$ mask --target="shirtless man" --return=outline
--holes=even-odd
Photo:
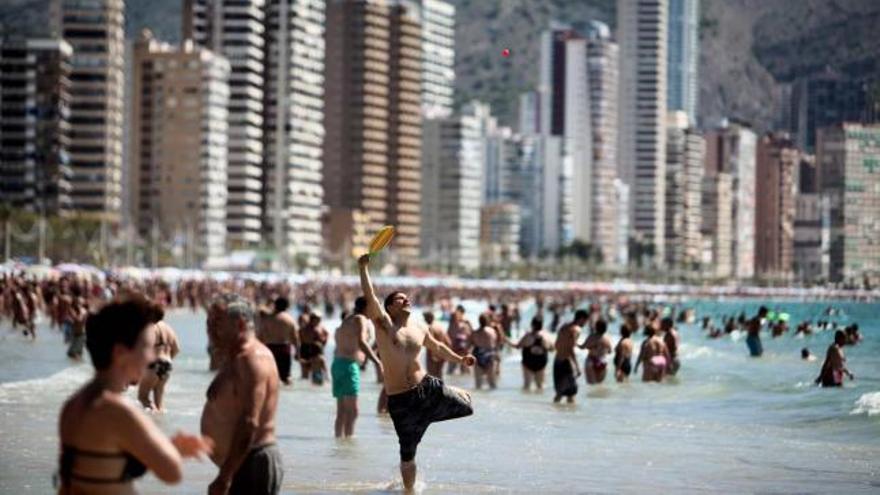
[[[642,343],[639,355],[637,359],[634,371],[638,371],[640,364],[644,366],[643,371],[643,382],[662,382],[668,371],[669,364],[671,360],[667,346],[657,333],[652,326],[647,326],[645,330],[647,337]]]
[[[249,303],[239,296],[226,296],[215,304],[214,331],[215,344],[226,356],[217,375],[207,391],[207,402],[203,410],[201,421],[201,433],[213,439],[215,447],[211,459],[219,468],[219,473],[208,489],[209,495],[238,494],[278,494],[283,478],[281,454],[275,444],[275,420],[279,389],[279,380],[272,352],[256,339],[254,324],[254,312]]]
[[[577,310],[573,321],[562,326],[559,330],[555,345],[554,378],[554,385],[556,394],[554,398],[554,403],[559,403],[564,396],[568,403],[574,403],[574,398],[578,391],[577,378],[581,373],[575,355],[575,347],[583,326],[589,321],[589,313],[584,310]]]
[[[615,348],[614,365],[615,363],[615,377],[618,382],[628,381],[629,376],[632,371],[632,364],[631,360],[633,348],[633,343],[631,337],[631,331],[629,326],[625,324],[620,327],[621,338]]]
[[[447,332],[449,340],[452,344],[450,349],[459,354],[469,354],[469,349],[470,335],[473,331],[470,323],[465,319],[465,310],[463,306],[459,305],[451,315]],[[448,366],[447,373],[451,375],[455,373],[457,366],[455,362],[450,362]],[[465,374],[468,370],[464,367],[460,367],[461,374]]]
[[[451,341],[447,333],[439,323],[435,321],[434,313],[430,312],[424,312],[423,317],[428,326],[428,330],[436,340],[450,347],[452,346]],[[426,363],[427,373],[440,379],[443,379],[443,366],[445,361],[438,355],[428,350],[426,353]]]
[[[175,331],[166,323],[162,320],[155,324],[155,351],[156,359],[150,363],[141,380],[138,393],[138,398],[141,404],[148,410],[153,409],[160,412],[164,411],[163,404],[164,390],[173,368],[172,361],[179,352],[179,343]],[[150,394],[154,395],[151,402]],[[164,314],[160,314],[160,318],[164,317]]]
[[[307,318],[307,324],[301,329],[300,334],[301,347],[299,356],[303,372],[303,378],[311,378],[313,384],[319,385],[323,385],[326,375],[326,362],[324,358],[324,350],[329,337],[329,333],[321,324],[321,317],[314,313]]]
[[[669,317],[666,317],[661,320],[661,330],[663,333],[663,339],[669,352],[670,360],[668,371],[669,376],[675,376],[680,367],[680,361],[678,357],[678,351],[680,340],[679,335],[674,325],[673,319]]]
[[[476,364],[474,372],[475,382],[475,388],[479,391],[482,387],[484,375],[491,390],[497,388],[497,375],[496,364],[499,359],[497,350],[499,342],[503,340],[503,334],[494,326],[490,320],[490,316],[484,313],[479,316],[479,328],[470,335],[470,345],[473,350],[473,354],[476,359]]]
[[[588,384],[598,384],[603,382],[607,373],[607,357],[612,351],[612,340],[606,335],[607,327],[607,322],[602,319],[598,319],[594,325],[594,331],[585,340],[583,344],[578,347],[581,349],[588,349],[588,354],[585,364],[586,380]]]
[[[276,365],[280,378],[285,385],[292,385],[291,372],[292,352],[291,345],[298,350],[299,346],[298,328],[294,319],[287,311],[289,307],[289,300],[285,297],[279,297],[275,299],[272,313],[265,312],[260,315],[258,337],[272,353],[275,358]]]
[[[384,388],[388,395],[388,407],[400,444],[401,471],[405,492],[412,493],[416,478],[416,449],[430,423],[468,416],[473,413],[470,396],[463,391],[444,385],[440,379],[426,374],[421,368],[418,357],[423,346],[453,363],[469,366],[475,365],[475,358],[471,355],[459,356],[443,343],[439,342],[425,329],[408,323],[411,305],[407,296],[400,292],[394,292],[385,299],[384,305],[380,305],[368,273],[369,255],[364,255],[359,260],[361,287],[367,301],[366,315],[375,323],[377,341],[385,373]]]
[[[747,322],[745,323],[747,334],[746,343],[752,357],[760,357],[763,353],[763,349],[760,337],[760,331],[763,325],[769,311],[766,307],[761,306],[756,316]],[[741,319],[744,320],[744,315],[741,315]]]
[[[67,354],[71,359],[79,360],[82,356],[86,341],[86,323],[89,313],[85,305],[85,300],[82,298],[76,298],[70,308],[71,319],[72,323],[72,335]]]
[[[815,383],[825,387],[843,387],[843,376],[846,375],[853,381],[854,375],[849,371],[846,365],[846,360],[843,349],[847,342],[847,338],[846,333],[842,330],[836,330],[834,342],[829,347],[819,377],[816,378]]]
[[[365,314],[367,303],[366,298],[358,297],[355,301],[354,313],[344,319],[335,334],[336,347],[331,370],[333,389],[333,395],[337,400],[337,410],[335,424],[335,438],[349,437],[353,436],[355,422],[358,415],[358,395],[360,387],[360,368],[359,357],[361,353],[376,365],[378,372],[382,374],[382,365],[368,341],[372,324]]]

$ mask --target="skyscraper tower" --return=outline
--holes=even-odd
[[[665,213],[665,169],[667,104],[666,106],[668,0],[617,0],[618,38],[620,49],[620,133],[619,160],[621,176],[631,187],[632,232],[641,242],[653,246],[655,263],[661,264],[665,258],[664,239]]]

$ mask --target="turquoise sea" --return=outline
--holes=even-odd
[[[801,319],[828,319],[844,325],[858,321],[866,341],[846,350],[849,366],[857,377],[842,389],[824,390],[812,385],[834,333],[827,331],[805,338],[763,336],[765,353],[761,359],[749,358],[742,334],[709,341],[695,325],[680,325],[682,370],[674,381],[659,385],[607,383],[589,388],[582,382],[575,407],[552,405],[552,379],[544,393],[522,393],[518,353],[505,354],[500,389],[474,393],[475,416],[431,426],[419,448],[420,486],[425,493],[843,493],[880,493],[880,304],[763,302],[769,307],[790,313],[792,330]],[[334,402],[328,385],[317,387],[301,381],[283,391],[278,410],[278,437],[285,464],[284,493],[399,492],[397,440],[389,418],[376,416],[374,407],[379,388],[371,369],[364,377],[356,439],[337,442],[333,437]],[[7,322],[0,330],[0,494],[52,493],[51,479],[57,463],[57,415],[62,401],[91,376],[90,364],[71,364],[66,358],[60,336],[42,323],[35,344],[10,331]],[[155,418],[165,431],[197,431],[205,391],[212,376],[206,369],[204,314],[180,310],[171,312],[167,321],[180,333],[183,349],[175,364],[166,399],[169,413]],[[204,493],[216,470],[211,463],[186,462],[184,483],[169,488],[148,475],[137,487],[143,493]],[[697,317],[755,313],[759,301],[696,302],[679,305],[696,308]],[[452,376],[447,382],[472,389],[471,376]],[[820,361],[801,361],[800,348],[808,346]],[[473,321],[484,305],[473,301],[465,303]],[[823,317],[822,311],[830,304],[842,311],[839,316]],[[523,305],[524,326],[534,310]],[[614,323],[609,331],[616,342],[619,324]],[[331,332],[339,319],[324,320]]]

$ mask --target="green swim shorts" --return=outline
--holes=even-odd
[[[335,357],[332,364],[331,368],[333,396],[338,399],[345,397],[358,397],[360,382],[360,367],[356,361],[348,358]]]

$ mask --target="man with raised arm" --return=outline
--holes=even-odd
[[[415,453],[423,435],[431,423],[468,416],[473,413],[470,396],[464,391],[444,385],[441,380],[425,373],[420,364],[418,357],[423,346],[447,361],[470,367],[474,365],[476,359],[471,355],[461,356],[452,351],[448,346],[437,341],[424,327],[409,324],[411,305],[407,296],[401,292],[394,292],[387,296],[382,306],[378,301],[368,271],[369,255],[364,255],[359,260],[361,287],[367,302],[366,314],[375,324],[379,353],[384,369],[384,388],[388,396],[388,408],[400,443],[401,473],[406,492],[413,492],[416,476]]]

